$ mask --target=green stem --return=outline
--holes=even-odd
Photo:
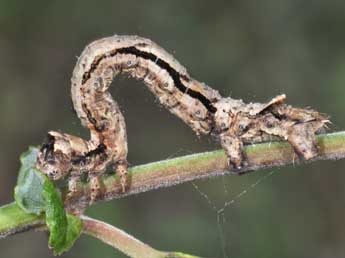
[[[226,157],[223,150],[196,154],[134,167],[130,168],[131,182],[129,190],[125,193],[121,193],[121,187],[118,175],[105,176],[102,181],[104,190],[103,195],[99,200],[108,200],[163,187],[167,187],[178,184],[202,178],[232,174],[227,169],[227,164]],[[290,164],[300,164],[301,162],[291,147],[287,142],[274,142],[270,143],[255,144],[247,146],[243,149],[249,164],[241,171],[246,172],[267,168],[284,166]],[[10,204],[5,206],[0,207],[0,238],[42,226],[44,217],[27,214],[14,204]],[[317,138],[320,155],[312,161],[328,159],[331,160],[340,159],[345,157],[345,132],[339,132],[330,134],[320,135]],[[88,183],[79,183],[77,195],[65,203],[67,208],[72,209],[82,207],[82,203],[89,203],[90,187]],[[166,257],[188,257],[188,256],[178,253],[171,253]],[[64,189],[64,196],[66,192]]]
[[[34,227],[40,226],[44,224],[44,217],[31,214],[29,214],[24,211],[18,206],[14,203],[13,203],[0,207],[0,239],[10,235],[17,233],[26,231]]]
[[[103,192],[98,201],[110,200],[159,188],[172,186],[202,178],[234,174],[239,173],[229,171],[226,156],[223,150],[207,152],[180,157],[147,164],[133,167],[129,169],[130,181],[130,187],[124,194],[121,190],[120,178],[116,175],[107,176],[103,178],[102,182],[103,186]],[[299,164],[303,162],[295,153],[289,142],[274,142],[255,144],[245,146],[244,151],[248,165],[239,172],[245,173],[274,167],[279,167],[291,164]],[[319,156],[309,162],[318,160],[335,159],[340,159],[345,157],[345,132],[338,132],[329,134],[319,135],[317,141],[319,148]],[[90,203],[90,194],[91,192],[89,183],[79,183],[77,193],[65,204],[72,210],[84,209],[83,205]]]
[[[98,220],[93,219],[85,216],[81,216],[83,223],[83,233],[92,236],[117,249],[129,256],[133,258],[199,258],[199,257],[177,252],[166,252],[158,251],[123,231],[113,226]],[[26,213],[18,206],[14,203],[12,203],[7,205],[0,207],[0,238],[3,238],[9,235],[26,231],[30,229],[37,228],[48,229],[44,225],[44,215],[39,216]]]

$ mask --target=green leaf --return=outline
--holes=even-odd
[[[69,214],[67,214],[67,218],[68,224],[66,239],[63,250],[62,251],[64,252],[69,250],[74,244],[81,234],[82,230],[82,222],[80,218]]]
[[[59,193],[55,188],[53,183],[47,179],[44,183],[44,187],[42,193],[43,197],[46,202],[45,210],[46,218],[46,223],[50,231],[49,243],[49,247],[53,249],[55,254],[61,254],[60,250],[64,245],[66,241],[67,227],[67,217],[64,209],[63,204],[61,197]]]
[[[38,152],[37,148],[30,147],[28,151],[22,154],[20,158],[21,164],[22,164],[20,169],[16,187],[15,188],[14,198],[15,198],[17,204],[28,213],[33,213],[38,215],[45,211],[45,207],[46,203],[44,199],[42,194],[44,183],[46,180],[45,176],[40,173],[35,167],[36,160]]]
[[[81,233],[82,225],[80,218],[78,217],[66,214],[64,209],[62,200],[60,194],[56,189],[53,183],[47,179],[44,184],[43,193],[44,198],[46,201],[46,221],[47,225],[50,230],[49,245],[53,250],[55,255],[60,255],[68,250],[72,247],[74,243],[79,237]]]
[[[30,147],[28,151],[22,154],[20,158],[21,164],[17,184],[15,188],[15,199],[18,206],[28,213],[40,214],[44,212],[47,226],[50,232],[49,243],[49,247],[53,249],[55,255],[59,255],[69,250],[81,234],[82,224],[80,218],[70,215],[66,215],[60,193],[55,186],[53,182],[49,180],[47,176],[40,172],[36,167],[36,161],[38,153],[38,148]]]

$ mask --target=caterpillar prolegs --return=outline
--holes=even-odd
[[[112,164],[121,178],[122,192],[129,186],[127,180],[127,138],[124,118],[117,104],[108,91],[110,85],[114,77],[120,73],[124,73],[143,82],[158,99],[160,103],[172,113],[184,121],[197,134],[203,134],[210,135],[220,142],[228,157],[229,169],[237,171],[247,164],[242,151],[243,144],[270,140],[274,138],[287,140],[294,148],[297,153],[306,159],[310,159],[319,154],[314,135],[328,123],[328,118],[324,115],[310,109],[295,108],[285,104],[285,95],[279,95],[266,104],[254,103],[245,104],[242,100],[237,100],[230,98],[224,98],[215,90],[203,83],[191,78],[184,67],[163,49],[150,40],[136,36],[115,36],[97,40],[88,45],[80,56],[73,72],[71,89],[74,108],[83,126],[89,129],[91,135],[90,140],[84,140],[78,137],[62,133],[51,131],[42,146],[37,161],[38,168],[54,181],[69,176],[69,191],[71,196],[76,190],[76,182],[82,173],[87,173],[90,179],[92,192],[90,200],[95,201],[100,193],[99,177],[103,174],[108,166]]]

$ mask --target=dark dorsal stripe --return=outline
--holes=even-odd
[[[91,162],[91,158],[98,156],[101,161],[103,161],[107,158],[107,154],[105,153],[106,149],[106,146],[102,143],[101,143],[94,149],[88,152],[84,155],[76,156],[72,157],[71,161],[73,165],[85,165]]]
[[[92,64],[90,70],[84,73],[82,80],[82,84],[85,84],[90,77],[93,71],[97,69],[97,67],[104,58],[108,57],[112,57],[119,53],[122,54],[132,54],[136,56],[153,62],[163,69],[166,70],[173,80],[177,88],[183,93],[187,94],[191,97],[200,101],[211,113],[215,113],[217,110],[212,104],[205,96],[198,92],[186,87],[181,81],[181,77],[187,81],[190,79],[185,76],[179,73],[174,69],[166,62],[155,55],[151,53],[145,52],[140,50],[135,47],[127,47],[123,48],[117,49],[109,54],[105,54],[96,58]]]

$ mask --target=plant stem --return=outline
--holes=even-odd
[[[232,172],[227,170],[227,164],[226,157],[223,151],[214,151],[176,158],[134,167],[130,168],[131,181],[130,188],[126,193],[122,193],[119,178],[117,175],[105,176],[102,181],[104,191],[102,196],[99,200],[108,200],[159,188],[166,187],[202,178],[232,174]],[[247,172],[265,168],[278,167],[290,164],[300,164],[301,161],[287,142],[274,142],[270,143],[264,143],[246,146],[244,152],[247,158],[248,164],[241,172]],[[39,216],[28,214],[21,210],[15,203],[0,207],[0,238],[2,238],[16,233],[26,231],[43,225],[43,216]],[[317,138],[320,155],[313,160],[336,159],[340,159],[345,157],[345,132],[339,132],[330,134],[320,135]],[[89,203],[90,184],[78,182],[78,191],[75,197],[66,201],[66,207],[70,209],[79,208]],[[185,255],[177,253],[169,253],[167,257],[189,257]],[[66,195],[66,190],[63,190],[63,194]],[[90,228],[87,232],[93,233]],[[159,253],[168,254],[163,252],[154,251]]]
[[[24,211],[18,206],[14,203],[13,203],[0,207],[0,238],[4,238],[7,236],[26,231],[32,228],[40,226],[44,224],[44,216],[40,216],[32,214],[29,214]]]
[[[114,247],[118,249],[127,255],[134,258],[140,257],[145,258],[159,258],[163,257],[163,253],[156,250],[129,235],[125,232],[101,221],[100,221],[83,216],[81,218],[83,221],[83,233],[99,239],[109,245]]]
[[[240,171],[234,172],[228,170],[227,160],[223,150],[194,154],[133,167],[129,169],[130,181],[130,187],[124,194],[121,190],[120,178],[116,175],[105,176],[102,181],[103,187],[103,192],[98,201],[110,200],[147,191],[164,187],[167,187],[202,178],[242,173],[242,174],[257,170],[283,166],[291,164],[299,164],[304,161],[297,156],[289,143],[280,141],[281,142],[274,142],[255,144],[245,146],[244,151],[248,165]],[[345,157],[345,132],[339,132],[330,134],[318,135],[317,140],[320,155],[309,162],[319,160],[331,160],[340,159]],[[80,182],[77,187],[77,191],[73,198],[69,199],[65,204],[72,210],[83,209],[90,201],[90,184]]]
[[[180,253],[158,251],[123,231],[113,226],[98,220],[93,219],[85,216],[81,216],[83,223],[83,233],[92,236],[117,249],[132,258],[198,258],[198,257]],[[44,227],[44,216],[40,214],[40,216],[27,213],[14,203],[0,207],[0,238],[4,238],[9,235],[26,231],[32,229],[40,229],[47,230],[47,227]]]
[[[133,258],[193,258],[198,258],[198,257],[185,254],[181,253],[174,253],[164,252],[156,250],[144,243],[136,239],[132,236],[121,230],[113,226],[98,220],[92,219],[85,216],[81,216],[83,223],[83,233],[94,237],[99,239],[105,243],[119,250],[129,256]]]

